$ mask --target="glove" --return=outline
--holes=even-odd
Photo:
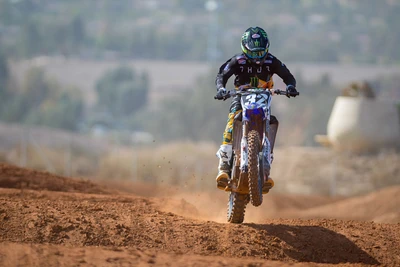
[[[285,95],[289,98],[291,97],[289,96],[296,97],[296,95],[290,95],[296,93],[297,93],[297,91],[295,87],[296,86],[290,85],[288,85],[286,89],[286,93],[288,93]]]
[[[216,96],[217,99],[222,99],[226,96],[227,92],[227,90],[223,87],[219,89],[218,90]]]

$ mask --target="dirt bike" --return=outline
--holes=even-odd
[[[225,96],[221,97],[213,97],[219,100],[224,100],[239,94],[242,107],[242,111],[235,116],[233,128],[233,142],[232,146],[233,154],[231,160],[231,178],[225,190],[230,192],[229,196],[227,216],[228,222],[233,223],[242,223],[244,219],[246,205],[250,202],[254,206],[260,206],[263,201],[263,192],[264,183],[269,177],[271,166],[271,145],[269,139],[272,95],[285,95],[289,97],[299,95],[299,92],[289,93],[286,91],[275,89],[267,90],[263,88],[254,88],[241,89],[237,90],[229,90]],[[269,188],[264,188],[268,192]]]

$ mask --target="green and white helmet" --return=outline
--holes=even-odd
[[[241,43],[241,48],[246,57],[252,62],[258,64],[262,64],[264,61],[268,53],[269,45],[270,45],[267,33],[263,29],[259,27],[251,27],[246,30],[242,36]]]

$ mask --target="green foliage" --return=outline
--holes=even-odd
[[[40,17],[32,17],[28,16],[26,20],[21,24],[17,35],[14,42],[15,46],[10,47],[7,49],[19,57],[28,58],[38,55],[47,54],[62,54],[66,56],[79,53],[80,49],[87,40],[87,36],[84,21],[80,15],[75,15],[66,20],[58,20],[54,18]]]
[[[138,110],[145,106],[148,100],[148,96],[149,86],[147,74],[138,75],[130,68],[126,66],[121,66],[117,68],[107,72],[104,75],[96,84],[96,90],[98,95],[97,110],[105,112],[111,115],[114,119],[119,120],[129,117]]]
[[[71,22],[69,26],[68,24],[69,35],[71,36],[71,42],[74,44],[78,44],[82,42],[82,41],[86,39],[86,34],[84,20],[83,22],[82,16],[78,15],[74,17]]]
[[[75,90],[71,89],[65,91],[56,83],[47,79],[42,68],[32,68],[27,73],[25,77],[25,82],[23,86],[19,91],[14,87],[13,93],[9,93],[7,97],[7,102],[4,103],[3,107],[0,111],[0,118],[5,121],[10,122],[31,124],[42,125],[74,131],[78,129],[78,125],[83,115],[83,103],[81,95]]]
[[[9,101],[4,105],[0,115],[1,120],[8,122],[21,123],[25,122],[24,121],[24,117],[29,114],[29,109],[27,108],[28,104],[28,98],[26,97],[22,94],[13,94],[9,99]]]
[[[25,80],[24,84],[20,90],[13,90],[13,93],[10,95],[8,103],[5,106],[3,110],[2,117],[3,120],[11,122],[24,122],[26,117],[29,116],[30,112],[40,105],[45,98],[49,90],[49,84],[45,81],[44,72],[41,68],[33,68],[27,71],[25,76]]]
[[[24,85],[22,89],[25,95],[28,100],[28,109],[32,109],[40,105],[46,98],[51,91],[51,85],[48,80],[46,80],[45,74],[43,69],[38,67],[31,68],[26,74]]]
[[[23,57],[29,57],[35,55],[41,54],[42,51],[41,50],[43,47],[43,43],[44,39],[40,32],[39,28],[36,22],[32,21],[28,21],[27,23],[23,25],[21,31],[20,38],[17,43],[17,52]]]
[[[198,78],[197,82],[192,90],[185,90],[182,94],[171,97],[163,101],[160,105],[160,109],[153,113],[142,118],[148,122],[144,124],[146,130],[151,131],[158,140],[180,140],[185,139],[198,141],[207,140],[212,140],[218,143],[222,141],[222,134],[225,127],[229,109],[229,101],[224,102],[212,99],[216,93],[215,86],[212,81],[215,79],[215,73],[213,72]]]
[[[0,0],[0,23],[8,24],[12,20],[11,13],[11,5],[10,1],[6,0]]]
[[[32,110],[25,118],[25,122],[29,124],[40,125],[45,125],[50,127],[71,130],[76,131],[79,123],[82,119],[83,109],[83,105],[82,100],[76,99],[66,92],[62,92],[61,94],[54,99],[49,99],[44,103],[37,108]]]
[[[7,93],[8,95],[7,89],[9,74],[7,60],[0,50],[0,113],[1,113],[7,100]]]
[[[2,100],[3,102],[6,93],[7,83],[8,85],[9,72],[7,60],[0,50],[0,105]]]
[[[7,61],[6,57],[0,51],[0,84],[2,85],[6,84],[8,79],[9,73]]]
[[[153,7],[130,0],[110,1],[99,2],[94,0],[80,1],[55,0],[51,1],[16,1],[0,0],[0,29],[5,31],[4,40],[0,40],[0,45],[6,47],[8,52],[18,57],[30,57],[43,54],[82,55],[104,57],[110,55],[117,57],[186,60],[206,60],[209,38],[216,38],[220,59],[229,57],[240,50],[239,41],[241,34],[248,26],[255,25],[263,27],[269,33],[271,44],[270,52],[279,55],[282,60],[289,61],[384,63],[400,63],[400,54],[397,47],[400,40],[400,33],[397,28],[400,23],[400,1],[357,0],[353,1],[311,0],[292,0],[278,1],[272,0],[267,3],[255,0],[241,1],[218,1],[219,7],[214,13],[214,19],[205,7],[206,0],[199,1],[191,0],[159,1]],[[218,32],[209,36],[213,31],[210,26]],[[252,14],[252,16],[243,16],[243,14]]]

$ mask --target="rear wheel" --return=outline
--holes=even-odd
[[[253,206],[257,206],[261,205],[263,201],[263,196],[262,192],[263,182],[262,172],[260,168],[260,164],[259,155],[261,143],[258,131],[253,130],[248,133],[248,168],[249,172],[248,174],[249,184],[250,200]]]
[[[228,209],[227,216],[228,222],[233,223],[241,223],[244,221],[245,209],[246,205],[248,202],[248,195],[246,194],[240,194],[236,192],[230,192],[229,196]]]

